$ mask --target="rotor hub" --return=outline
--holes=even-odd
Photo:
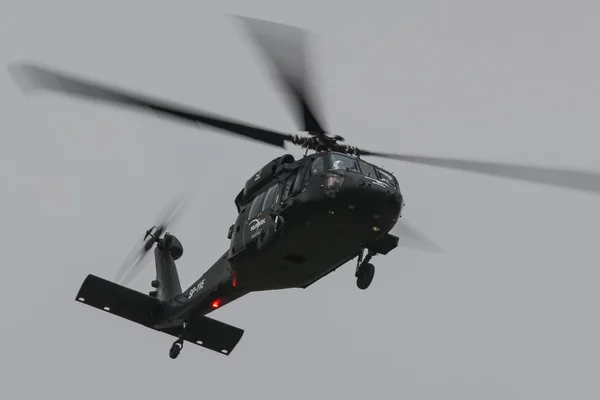
[[[293,136],[292,143],[303,148],[317,152],[326,151],[334,151],[351,155],[360,155],[360,151],[357,147],[338,143],[346,140],[341,136],[337,135],[331,136],[324,133],[315,133],[309,132],[314,136],[304,137],[297,135]]]

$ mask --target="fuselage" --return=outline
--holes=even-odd
[[[333,152],[324,152],[311,155],[297,161],[286,157],[284,162],[270,163],[249,180],[243,192],[253,195],[243,203],[237,203],[240,211],[235,223],[230,229],[230,248],[193,284],[181,295],[173,299],[168,312],[170,316],[162,320],[165,326],[180,323],[189,313],[204,315],[250,292],[307,287],[359,255],[362,250],[367,249],[375,253],[385,254],[397,246],[397,238],[388,234],[400,217],[404,202],[396,179],[388,172],[356,158]],[[252,183],[265,179],[260,189],[252,193]],[[267,171],[280,171],[269,177]]]
[[[236,276],[236,285],[240,290],[253,291],[306,287],[358,255],[361,250],[372,246],[393,228],[399,218],[404,203],[397,181],[390,173],[362,160],[339,153],[326,152],[314,154],[301,161],[301,165],[285,179],[272,181],[240,213],[232,231],[230,254],[232,269]],[[272,242],[258,249],[255,244],[264,229],[269,236],[278,225],[274,221],[278,216],[283,218],[282,230]]]

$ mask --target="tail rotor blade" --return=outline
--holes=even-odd
[[[190,202],[193,193],[191,190],[179,194],[165,207],[160,212],[154,226],[146,232],[144,239],[136,245],[124,262],[116,275],[115,282],[125,285],[127,285],[140,274],[148,263],[149,259],[148,255],[154,244],[158,240],[166,233],[168,228],[172,228],[177,224]]]
[[[115,278],[115,283],[123,284],[124,277],[132,270],[137,268],[140,265],[146,264],[148,260],[147,256],[149,251],[145,249],[148,242],[145,240],[135,246],[134,248],[127,257],[121,266]]]
[[[162,210],[157,219],[156,226],[160,229],[161,227],[165,228],[161,231],[166,232],[166,227],[175,227],[183,214],[188,207],[193,194],[192,190],[182,192],[172,199],[170,203]]]

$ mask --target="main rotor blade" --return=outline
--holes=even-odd
[[[314,98],[309,91],[310,87],[314,82],[309,75],[306,50],[306,44],[308,32],[299,28],[269,21],[262,20],[239,16],[235,16],[241,20],[247,31],[268,61],[280,84],[285,91],[289,93],[294,102],[293,107],[296,111],[296,116],[304,131],[319,134],[326,133],[315,108]]]
[[[399,246],[420,250],[425,252],[438,253],[438,254],[443,252],[442,247],[422,233],[403,218],[398,221],[398,222],[390,232],[399,237]]]
[[[24,63],[8,67],[9,71],[14,80],[23,92],[38,90],[69,94],[86,98],[92,100],[100,101],[154,111],[160,114],[180,119],[189,122],[198,123],[218,128],[245,137],[283,148],[285,141],[292,141],[292,135],[282,133],[249,125],[204,112],[190,109],[180,105],[143,96],[121,90],[115,87],[93,82],[52,70],[33,64]]]
[[[451,158],[444,158],[423,156],[382,153],[360,150],[360,154],[392,159],[414,163],[470,172],[541,184],[587,192],[600,193],[600,173],[596,172],[573,169],[532,166],[527,165],[480,161]]]

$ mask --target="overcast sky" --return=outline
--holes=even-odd
[[[143,114],[56,96],[23,97],[6,72],[0,75],[2,202],[0,240],[3,244],[1,375],[2,398],[107,399],[221,398],[280,399],[334,398],[355,399],[591,399],[599,397],[598,246],[599,196],[389,161],[382,164],[396,173],[406,198],[405,219],[443,247],[443,255],[402,248],[374,259],[377,273],[368,291],[356,289],[353,262],[308,289],[252,294],[215,312],[213,317],[247,330],[241,342],[229,358],[187,343],[176,362],[167,357],[173,338],[73,301],[88,272],[112,280],[126,256],[177,190],[192,186],[199,193],[176,231],[186,250],[178,264],[183,285],[187,287],[228,248],[227,231],[236,216],[233,200],[253,170],[282,153],[275,148]],[[592,1],[372,1],[364,2],[244,0],[196,1],[117,0],[100,2],[67,0],[42,1],[2,0],[0,11],[0,44],[2,64],[25,59],[266,126],[293,131],[294,121],[256,50],[229,13],[301,26],[315,33],[313,55],[328,130],[369,149],[599,169],[600,6]],[[151,264],[131,285],[146,293],[154,272]]]

